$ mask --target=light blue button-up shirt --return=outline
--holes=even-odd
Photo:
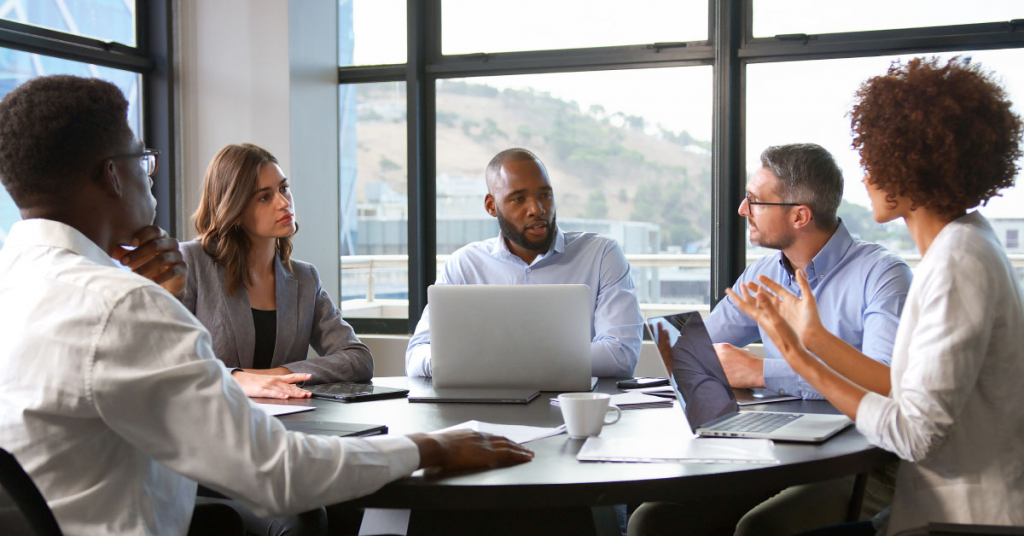
[[[842,221],[831,238],[806,268],[809,285],[816,299],[823,327],[874,360],[889,365],[901,312],[908,293],[912,277],[911,270],[903,260],[879,245],[854,239]],[[729,343],[740,348],[761,339],[765,347],[764,380],[767,388],[808,399],[823,399],[822,395],[792,370],[775,345],[753,320],[739,310],[730,298],[725,298],[717,306],[704,322],[714,343]],[[732,289],[739,294],[743,284],[757,281],[758,275],[766,275],[799,297],[800,291],[795,275],[786,268],[781,251],[764,257],[747,267]]]
[[[553,246],[529,265],[509,250],[502,236],[470,244],[457,250],[446,263],[435,284],[441,285],[458,284],[587,284],[591,295],[591,353],[592,375],[602,377],[631,377],[635,369],[641,346],[643,321],[629,267],[621,248],[614,240],[594,233],[565,232],[559,228]],[[432,373],[430,351],[429,308],[428,303],[409,343],[406,355],[406,371],[408,376],[431,377]]]

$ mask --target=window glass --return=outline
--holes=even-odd
[[[339,54],[339,66],[394,64],[405,63],[407,57],[406,0],[339,0],[338,20]]]
[[[406,86],[404,82],[340,85],[340,173],[341,275],[342,311],[346,318],[406,318],[408,314],[408,211],[407,192],[408,178],[406,132]]]
[[[578,48],[688,41],[702,41],[708,39],[708,0],[637,0],[626,3],[616,0],[560,0],[556,2],[545,0],[442,0],[442,53],[448,55],[486,52],[491,53],[534,50]]]
[[[771,37],[776,35],[799,33],[812,34],[928,27],[963,24],[1007,21],[1024,17],[1024,4],[1018,0],[988,0],[971,3],[968,9],[962,0],[863,0],[856,2],[823,2],[819,0],[753,0],[753,37]]]
[[[855,92],[862,82],[873,76],[884,74],[893,60],[907,61],[914,55],[900,56],[754,64],[747,67],[746,165],[748,177],[760,167],[759,154],[769,145],[802,142],[813,142],[822,145],[834,155],[843,172],[845,180],[844,200],[839,213],[852,233],[863,239],[880,243],[904,257],[914,266],[920,256],[901,220],[878,226],[871,216],[870,203],[861,180],[863,176],[858,153],[853,149],[849,113],[853,105]],[[1024,281],[1024,250],[1011,248],[1007,238],[1010,229],[1024,229],[1024,187],[1018,175],[1016,186],[1004,190],[979,211],[991,222],[1021,277]],[[1024,59],[1024,49],[961,52],[994,73],[1006,91],[1018,114],[1024,113],[1024,72],[1018,67]],[[748,247],[748,263],[767,252],[759,248]],[[944,53],[933,55],[945,59],[957,54]]]
[[[0,98],[29,79],[42,75],[67,74],[105,79],[117,85],[125,95],[129,103],[128,121],[136,135],[141,132],[142,121],[140,95],[141,76],[135,73],[18,51],[0,48]],[[17,208],[5,189],[0,188],[0,245],[1,247],[13,223],[20,219]]]
[[[0,18],[100,40],[120,43],[130,46],[136,46],[135,5],[134,0],[6,0],[0,6]]]
[[[695,304],[697,309],[709,303],[711,202],[712,67],[672,68],[507,76],[445,80],[437,82],[437,261],[439,268],[452,252],[468,243],[498,236],[498,221],[486,213],[483,200],[486,193],[485,169],[492,156],[509,147],[529,148],[545,163],[554,189],[558,227],[564,231],[591,231],[617,239],[628,259],[644,311],[678,311],[680,304]]]

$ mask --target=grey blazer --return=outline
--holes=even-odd
[[[279,259],[275,259],[276,283],[277,332],[272,367],[285,366],[294,373],[308,373],[313,376],[309,383],[327,383],[343,381],[366,381],[373,377],[373,363],[369,348],[361,343],[321,285],[317,270],[310,264],[292,259],[293,274],[286,271]],[[187,264],[187,281],[182,302],[212,334],[214,354],[230,368],[253,368],[255,333],[248,294],[243,287],[232,296],[228,296],[224,268],[207,255],[198,241],[181,243],[180,248]],[[310,345],[320,357],[305,359]]]

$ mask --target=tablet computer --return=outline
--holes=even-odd
[[[527,404],[539,395],[538,391],[530,389],[511,389],[435,388],[416,392],[409,396],[409,402],[450,403],[479,403],[502,404]]]
[[[390,398],[399,398],[407,396],[409,391],[405,389],[380,386],[366,383],[338,382],[339,383],[322,384],[303,387],[311,393],[313,397],[329,399],[346,402],[357,402]]]
[[[386,434],[388,430],[387,426],[383,425],[337,422],[331,422],[300,420],[289,420],[281,420],[287,430],[317,435],[326,435],[344,437],[360,437]]]

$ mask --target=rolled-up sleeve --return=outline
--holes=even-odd
[[[934,273],[927,287],[922,287],[918,315],[907,329],[912,329],[907,347],[906,366],[893,389],[893,398],[869,392],[859,403],[856,422],[857,428],[872,443],[894,453],[904,460],[919,462],[945,442],[951,427],[971,396],[984,362],[991,332],[992,321],[985,297],[989,295],[987,278],[977,276],[985,273],[981,266],[970,269]]]

